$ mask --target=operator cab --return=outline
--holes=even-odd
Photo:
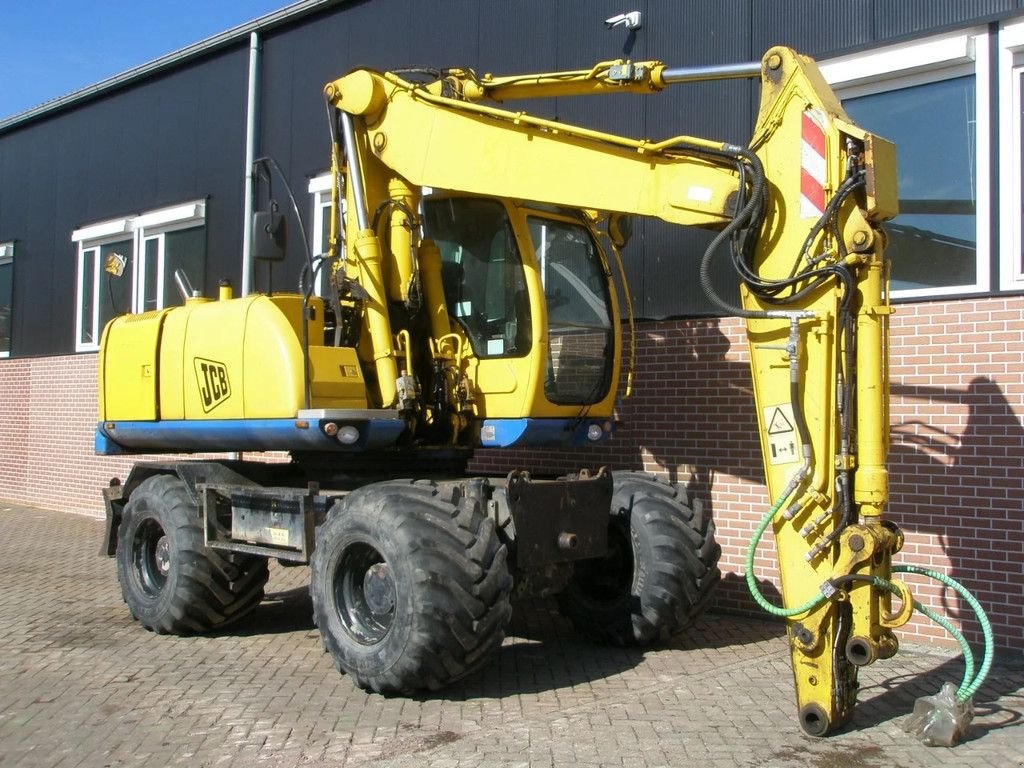
[[[481,197],[436,196],[424,199],[424,235],[435,242],[441,253],[443,286],[448,311],[469,339],[475,356],[481,360],[526,357],[532,353],[539,339],[546,340],[544,384],[544,397],[554,405],[592,405],[608,396],[616,357],[609,270],[593,232],[579,214],[567,209]]]

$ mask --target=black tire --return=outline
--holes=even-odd
[[[512,584],[505,546],[499,542],[493,520],[484,516],[478,502],[464,497],[459,487],[422,482],[399,481],[374,484],[355,491],[335,504],[319,531],[311,564],[311,590],[315,620],[325,645],[340,670],[350,675],[361,688],[387,694],[407,694],[419,690],[436,690],[477,670],[501,643],[511,614],[510,593]]]
[[[157,475],[144,480],[130,496],[118,529],[117,568],[123,597],[133,617],[147,629],[162,634],[196,634],[222,627],[244,616],[262,600],[268,576],[267,558],[217,552],[205,547],[198,511],[181,480],[171,475]]]
[[[577,562],[570,586],[560,595],[560,609],[580,633],[596,639],[626,645],[643,645],[666,640],[683,629],[703,611],[720,576],[718,565],[720,548],[714,539],[714,524],[697,499],[690,503],[685,490],[645,473],[616,471],[609,528],[609,552],[604,559]]]

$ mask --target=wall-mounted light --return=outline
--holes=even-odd
[[[604,21],[607,28],[612,29],[622,26],[629,30],[635,30],[641,27],[641,11],[632,11],[612,16]]]

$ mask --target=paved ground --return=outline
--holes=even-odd
[[[244,624],[221,636],[194,638],[157,637],[132,623],[121,600],[113,561],[96,556],[102,525],[95,519],[0,504],[0,766],[44,766],[48,768],[199,767],[484,766],[737,766],[743,768],[869,768],[873,766],[1024,766],[1024,664],[998,665],[977,699],[977,717],[966,742],[953,749],[925,748],[902,731],[901,722],[917,696],[936,692],[941,680],[960,680],[960,660],[922,647],[905,649],[897,659],[864,670],[857,718],[847,731],[822,741],[804,737],[796,725],[787,652],[780,624],[712,616],[668,648],[645,652],[595,646],[579,639],[546,601],[520,605],[507,643],[481,674],[441,695],[406,700],[365,694],[336,672],[320,648],[305,587],[306,569],[274,570],[267,599]]]

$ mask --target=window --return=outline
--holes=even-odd
[[[152,311],[184,303],[174,280],[175,271],[181,270],[193,288],[202,292],[205,270],[205,202],[198,201],[127,218],[111,220],[87,226],[74,231],[71,239],[78,245],[77,276],[76,351],[98,350],[103,327],[113,318],[123,313]]]
[[[462,325],[478,358],[521,357],[528,353],[532,344],[530,306],[521,257],[505,208],[495,200],[479,198],[443,198],[427,200],[424,204],[424,234],[434,240],[441,254],[442,283],[449,313]]]
[[[600,400],[607,391],[612,369],[614,336],[610,316],[608,282],[599,250],[586,228],[578,224],[529,215],[528,224],[540,271],[547,306],[549,339],[547,367],[545,379],[545,396],[555,404],[589,404]]]
[[[12,315],[13,296],[14,244],[10,242],[0,243],[0,357],[9,357],[11,349]]]
[[[1024,228],[1024,196],[1022,192],[1022,179],[1024,175],[1024,80],[1024,21],[1004,26],[999,33],[999,90],[1001,102],[999,134],[1001,147],[1005,153],[1000,176],[1001,225],[1000,284],[1003,289],[1024,288],[1024,238],[1021,233]]]
[[[887,224],[894,297],[914,297],[990,290],[988,101],[988,36],[979,32],[950,35],[823,62],[822,72],[836,90],[853,122],[896,143],[901,214]]]

